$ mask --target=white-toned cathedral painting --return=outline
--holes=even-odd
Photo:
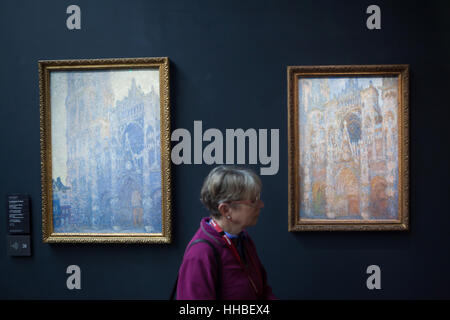
[[[399,178],[398,107],[399,99],[398,76],[367,77],[307,77],[298,79],[298,103],[299,183],[300,198],[299,217],[304,220],[325,220],[334,221],[357,220],[374,221],[399,219],[398,212],[399,199],[398,188]]]
[[[50,101],[52,113],[51,124],[53,230],[58,233],[120,234],[149,233],[162,233],[161,183],[160,116],[159,69],[122,69],[124,70],[56,71],[50,73]]]

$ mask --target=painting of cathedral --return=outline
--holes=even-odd
[[[401,181],[403,177],[400,173],[399,150],[400,133],[399,120],[400,89],[398,76],[393,75],[375,76],[360,76],[298,77],[296,89],[298,124],[297,128],[298,148],[297,188],[298,192],[297,221],[308,222],[312,224],[341,223],[349,222],[370,224],[379,222],[394,223],[401,220]]]
[[[53,234],[87,235],[163,235],[164,222],[163,187],[161,155],[161,120],[160,73],[158,68],[66,71],[62,70],[50,73],[51,137],[51,180],[52,210],[51,215]]]

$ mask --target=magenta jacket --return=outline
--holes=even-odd
[[[267,279],[266,272],[259,259],[254,243],[245,231],[245,244],[248,254],[252,256],[247,258],[249,273],[253,280],[258,290],[258,295],[254,290],[247,276],[236,259],[219,234],[213,227],[208,224],[209,218],[203,218],[200,223],[200,227],[188,245],[179,272],[177,291],[177,300],[213,300],[219,298],[225,300],[246,300],[269,299],[276,299],[271,288],[267,283]],[[218,251],[222,265],[221,268],[221,282],[219,295],[216,295],[215,289],[218,272],[217,260],[211,247],[206,243],[197,243],[189,248],[189,244],[199,238],[206,239],[212,243]]]

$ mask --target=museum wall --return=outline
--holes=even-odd
[[[186,245],[198,227],[200,219],[208,214],[199,201],[200,187],[212,165],[172,165],[172,198],[173,238],[171,244],[46,244],[42,242],[40,131],[38,60],[146,57],[168,57],[170,61],[170,85],[171,129],[184,128],[193,134],[194,121],[202,121],[203,129],[279,129],[279,170],[275,175],[262,175],[264,207],[257,225],[248,229],[257,247],[275,294],[282,299],[450,299],[450,221],[448,205],[449,112],[448,98],[449,84],[450,25],[447,18],[448,6],[445,1],[210,1],[10,1],[0,2],[1,58],[0,157],[1,173],[0,194],[4,202],[0,227],[0,299],[168,299]],[[409,64],[410,68],[410,231],[304,232],[288,232],[287,66],[304,65],[366,65],[371,64]],[[11,193],[30,194],[32,255],[28,257],[7,256],[6,195]],[[381,30],[370,30],[366,27],[367,7],[376,3],[381,9]],[[81,30],[68,30],[66,8],[75,3],[81,8]],[[81,270],[81,290],[68,290],[66,267],[77,264]],[[366,268],[377,264],[381,270],[381,290],[368,290]],[[259,172],[261,164],[248,166]]]

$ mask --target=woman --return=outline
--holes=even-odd
[[[259,199],[262,185],[258,176],[250,170],[236,167],[219,166],[212,170],[205,180],[201,192],[201,200],[212,216],[202,219],[198,230],[188,245],[179,272],[177,291],[177,299],[182,300],[200,299],[205,300],[216,299],[233,300],[276,299],[267,283],[266,272],[259,259],[253,242],[245,229],[256,224],[261,210],[264,206],[263,202]]]

